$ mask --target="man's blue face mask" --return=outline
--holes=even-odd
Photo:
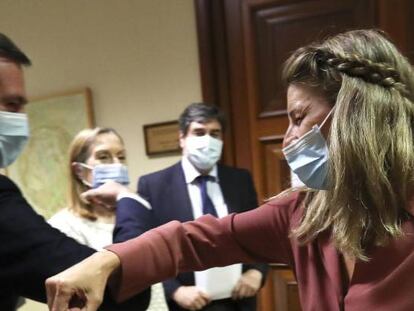
[[[29,137],[29,127],[28,122],[27,115],[23,113],[14,113],[10,112],[0,111],[0,167],[2,168],[6,167],[14,162],[20,154],[24,147]]]
[[[314,125],[311,130],[282,150],[291,169],[306,186],[313,189],[324,190],[328,190],[328,183],[327,179],[328,169],[328,149],[326,141],[320,130],[333,111],[333,108],[323,121],[320,126]]]

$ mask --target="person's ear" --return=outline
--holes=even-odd
[[[84,170],[82,166],[77,162],[72,162],[71,166],[72,172],[79,180],[82,180],[83,178],[83,174]]]

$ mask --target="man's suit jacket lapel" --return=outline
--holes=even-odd
[[[228,211],[229,215],[231,213],[238,212],[239,210],[237,207],[239,206],[238,201],[237,187],[234,187],[234,185],[229,175],[224,168],[220,165],[218,165],[218,175],[220,187],[223,195],[224,200],[227,206]]]
[[[171,205],[171,207],[175,209],[175,219],[178,215],[180,221],[187,221],[194,220],[193,212],[191,202],[188,191],[188,188],[185,179],[184,172],[180,161],[173,168],[173,181],[171,187],[171,202],[167,203]]]

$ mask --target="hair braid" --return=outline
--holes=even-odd
[[[400,76],[397,70],[396,70],[388,64],[384,63],[377,63],[355,54],[350,54],[342,56],[338,56],[328,52],[318,50],[317,52],[319,64],[321,65],[325,64],[332,68],[349,76],[360,78],[367,82],[380,85],[386,88],[394,88],[400,92],[405,97],[409,96],[408,90],[405,84],[401,82]]]

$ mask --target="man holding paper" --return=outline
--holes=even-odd
[[[193,220],[205,214],[210,214],[220,218],[232,213],[243,212],[257,207],[257,197],[251,176],[248,171],[216,164],[220,160],[223,143],[222,139],[225,122],[223,114],[214,106],[203,103],[195,103],[187,107],[179,118],[180,131],[179,136],[183,156],[181,161],[163,170],[141,177],[138,186],[138,193],[150,203],[151,208],[125,209],[120,208],[117,212],[117,223],[114,233],[114,242],[121,242],[137,236],[148,230],[173,220],[178,220],[182,222]],[[254,311],[256,307],[255,296],[264,282],[267,269],[267,264],[237,264],[193,273],[181,273],[176,278],[167,280],[163,283],[170,310],[237,310]]]

